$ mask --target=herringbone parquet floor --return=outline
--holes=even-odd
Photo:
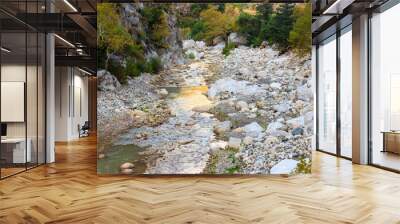
[[[57,163],[37,168],[22,174],[0,181],[0,223],[12,224],[17,223],[164,223],[172,224],[187,223],[210,223],[214,224],[239,223],[367,223],[375,224],[400,223],[400,175],[371,167],[354,165],[348,161],[320,153],[314,153],[313,174],[309,176],[281,177],[129,177],[100,177],[96,175],[96,147],[95,138],[91,137],[80,141],[57,145]]]

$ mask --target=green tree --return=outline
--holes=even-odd
[[[163,48],[167,48],[169,47],[166,43],[165,39],[170,33],[168,25],[167,15],[166,14],[163,7],[159,6],[160,7],[156,7],[152,6],[154,7],[144,7],[141,12],[147,23],[148,31],[150,38],[154,44],[158,47]]]
[[[268,3],[263,4],[257,5],[256,9],[257,15],[260,19],[266,22],[269,22],[270,18],[272,15],[273,11],[272,4]]]
[[[97,16],[98,21],[97,25],[98,31],[97,40],[100,47],[104,47],[113,52],[122,52],[127,46],[134,45],[134,41],[129,33],[122,24],[116,5],[116,4],[107,3],[105,4],[98,4],[97,8],[98,12],[98,18]]]
[[[289,42],[290,46],[294,49],[294,51],[301,55],[309,54],[311,50],[311,38],[312,40],[311,29],[312,17],[311,8],[311,4],[307,4],[304,6],[297,6],[294,11],[294,16],[296,17],[296,21],[293,26],[293,28],[289,36]]]
[[[272,17],[271,21],[266,28],[269,36],[268,40],[272,43],[276,44],[281,50],[286,50],[289,46],[289,41],[288,43],[289,34],[293,26],[294,20],[293,12],[294,8],[294,4],[283,4],[278,7],[275,17]]]
[[[201,19],[204,23],[205,29],[204,35],[204,39],[208,42],[211,42],[215,37],[220,36],[225,36],[228,32],[233,26],[232,22],[236,22],[231,20],[226,14],[220,12],[216,7],[212,6],[211,6],[206,10],[202,11],[200,14]]]
[[[258,42],[258,38],[260,31],[261,25],[261,21],[258,17],[250,15],[246,13],[241,13],[237,20],[238,32],[244,36],[245,36],[248,41],[251,45],[256,45]]]

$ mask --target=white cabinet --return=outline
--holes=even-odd
[[[12,162],[15,163],[20,163],[31,162],[32,160],[32,155],[31,151],[32,143],[31,138],[30,140],[29,137],[25,143],[25,138],[9,138],[5,139],[1,139],[1,144],[4,144],[8,146],[6,147],[12,147]],[[25,144],[27,143],[26,152],[25,149]]]

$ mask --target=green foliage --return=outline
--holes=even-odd
[[[257,45],[260,31],[262,22],[258,17],[250,15],[246,13],[241,13],[237,21],[238,28],[238,32],[244,36],[248,41],[250,45]]]
[[[231,43],[227,43],[229,44],[226,44],[222,51],[223,55],[227,56],[229,55],[231,50],[232,50],[236,47],[235,44]]]
[[[191,30],[190,37],[195,40],[197,41],[202,40],[206,37],[205,36],[204,34],[206,30],[206,27],[203,21],[199,20],[193,26]]]
[[[195,56],[193,52],[191,52],[190,54],[189,52],[188,58],[192,60],[195,59]]]
[[[130,60],[128,60],[126,64],[125,71],[124,69],[125,76],[135,77],[140,76],[142,69],[139,63],[135,63],[134,61]]]
[[[311,168],[312,168],[311,164],[311,160],[307,158],[302,157],[301,159],[300,157],[299,163],[297,165],[296,169],[296,173],[302,173],[307,174],[311,173]]]
[[[151,74],[155,74],[159,72],[162,68],[162,64],[160,59],[156,57],[150,58],[145,64],[144,68],[144,72],[151,73]]]
[[[107,70],[112,74],[122,83],[126,83],[127,77],[125,72],[125,68],[118,62],[114,60],[109,60],[108,64],[107,65]]]
[[[150,39],[152,40],[157,47],[164,48],[168,48],[169,46],[167,45],[165,40],[167,36],[169,36],[170,32],[169,30],[167,17],[163,7],[159,6],[160,7],[156,7],[152,6],[154,7],[144,7],[140,12],[146,21],[147,22],[147,26],[149,29],[148,31]]]
[[[269,37],[269,41],[276,44],[281,50],[284,50],[288,48],[289,44],[288,40],[290,31],[291,31],[294,21],[293,13],[294,5],[292,4],[283,4],[278,7],[276,14],[271,20],[267,30]]]
[[[202,3],[196,3],[191,5],[191,14],[193,17],[194,18],[198,17],[202,11],[208,8],[208,4]]]
[[[124,51],[123,49],[123,54],[129,57],[132,57],[139,60],[144,60],[143,49],[141,45],[132,44],[130,45],[125,46]]]
[[[203,22],[205,27],[204,38],[207,42],[211,42],[215,37],[219,36],[223,36],[225,35],[227,30],[226,17],[219,11],[218,11],[216,7],[209,7],[208,9],[201,12],[200,17]]]
[[[272,4],[268,3],[264,3],[266,4],[261,4],[256,7],[257,17],[261,20],[265,21],[263,22],[268,22],[270,19],[273,13],[273,11]]]
[[[288,40],[290,45],[299,55],[303,55],[310,54],[311,50],[311,40],[312,42],[311,28],[310,30],[312,20],[311,5],[306,3],[304,7],[296,7],[294,12],[296,19],[295,24],[294,22],[293,28],[289,35],[289,40]]]
[[[225,173],[229,174],[233,174],[241,172],[240,171],[239,161],[236,159],[235,154],[238,151],[236,150],[232,152],[230,152],[230,153],[228,157],[228,158],[231,162],[232,166],[225,169]],[[229,148],[226,150],[230,150]]]
[[[98,4],[97,7],[98,13],[97,20],[98,18],[97,27],[98,32],[97,39],[99,47],[107,49],[107,52],[119,52],[123,51],[126,47],[132,45],[136,45],[129,33],[122,24],[120,18],[117,8],[116,4],[107,3],[105,4]]]

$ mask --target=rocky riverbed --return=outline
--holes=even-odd
[[[230,55],[225,58],[222,54],[223,43],[215,46],[207,46],[202,42],[187,40],[182,43],[186,56],[186,63],[170,67],[157,75],[146,74],[134,79],[129,79],[127,84],[122,85],[110,74],[105,71],[99,71],[98,115],[99,119],[99,159],[105,167],[108,163],[119,164],[121,173],[172,174],[288,174],[299,172],[309,172],[311,152],[311,140],[313,124],[313,95],[311,87],[311,64],[309,58],[300,58],[289,52],[281,55],[270,47],[260,48],[252,48],[241,46],[231,51]],[[122,145],[125,153],[131,145],[136,154],[135,159],[125,160],[119,163],[113,159]],[[140,165],[140,169],[134,168]]]

